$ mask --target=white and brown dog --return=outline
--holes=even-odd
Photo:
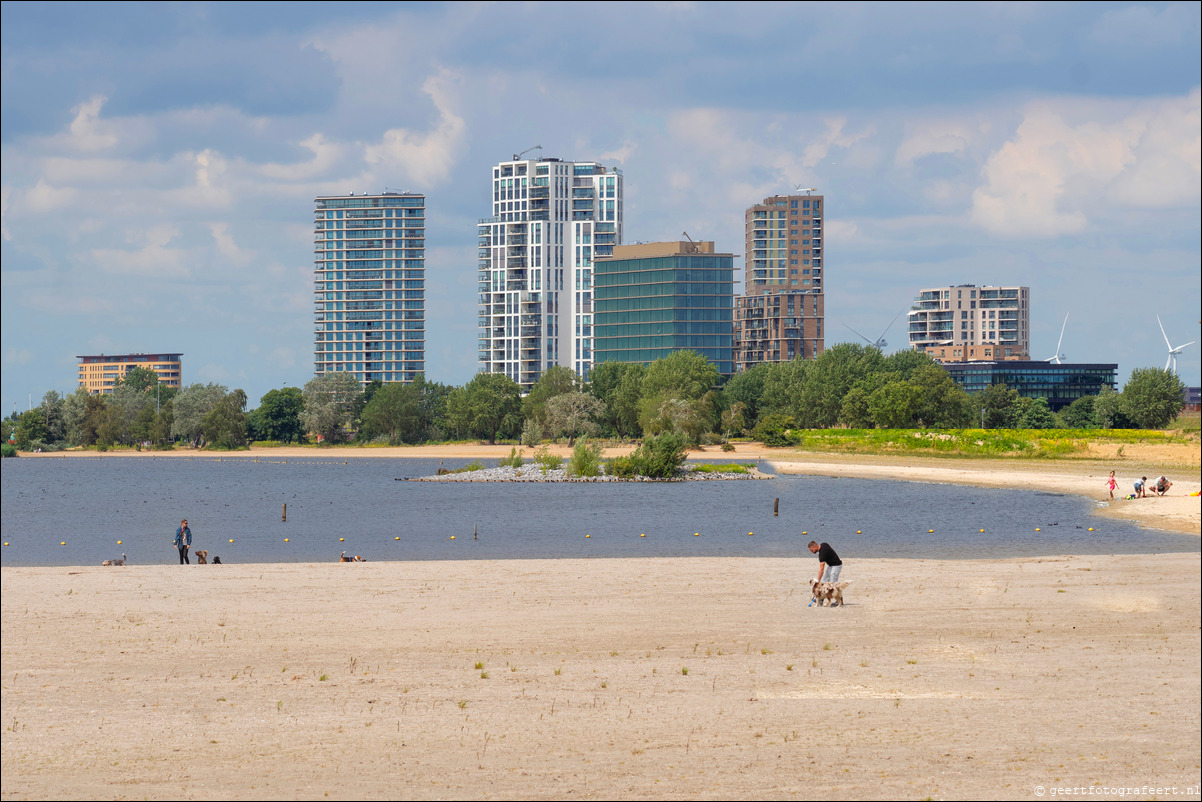
[[[340,559],[340,562],[365,562],[364,558],[358,555],[351,557],[347,557],[346,552],[342,552]]]
[[[843,606],[843,590],[850,584],[850,580],[837,582],[820,582],[815,579],[809,579],[813,598],[822,607],[824,602],[829,606]]]
[[[118,559],[106,560],[102,562],[102,566],[125,566],[127,558],[123,552],[122,558]]]

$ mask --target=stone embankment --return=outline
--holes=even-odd
[[[658,482],[771,479],[772,475],[762,473],[755,468],[748,468],[746,473],[697,471],[691,466],[686,465],[676,476],[668,479],[654,479],[646,477],[625,478],[616,476],[578,477],[569,475],[564,468],[544,471],[538,464],[530,463],[517,468],[506,466],[486,468],[480,470],[413,478],[406,481],[500,482]]]

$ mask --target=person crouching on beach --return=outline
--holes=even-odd
[[[1146,491],[1147,477],[1145,476],[1138,480],[1134,484],[1134,496],[1137,498],[1146,498]]]
[[[811,553],[818,553],[819,567],[816,582],[837,582],[842,569],[842,561],[834,550],[829,544],[824,542],[820,544],[814,541],[810,541],[808,547]]]
[[[179,556],[180,564],[190,564],[188,557],[188,553],[191,543],[192,536],[187,519],[183,519],[175,535],[174,544],[179,552]]]
[[[1155,487],[1156,496],[1164,496],[1172,486],[1172,482],[1162,475],[1156,480]]]

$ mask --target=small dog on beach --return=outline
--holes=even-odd
[[[122,558],[118,559],[106,560],[102,562],[102,566],[126,566],[126,556],[123,552]]]
[[[212,564],[222,564],[222,562],[219,556],[215,555]]]
[[[832,583],[828,582],[819,582],[815,579],[809,579],[813,598],[821,607],[825,601],[828,606],[843,606],[843,589],[850,585],[850,580]]]
[[[197,560],[197,565],[203,565],[207,564],[207,550],[199,550],[195,552]]]
[[[357,555],[350,557],[347,556],[345,551],[341,553],[340,562],[363,562],[365,561],[361,556]]]

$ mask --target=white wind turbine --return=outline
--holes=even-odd
[[[1177,372],[1177,355],[1190,345],[1194,344],[1194,342],[1187,343],[1174,348],[1171,344],[1164,330],[1158,315],[1157,320],[1168,349],[1168,356],[1166,363],[1165,369],[1167,372],[1170,368],[1175,376]]]
[[[1056,364],[1062,364],[1063,355],[1060,350],[1067,321],[1069,315],[1067,312],[1062,327],[1062,328],[1056,349],[1055,355],[1044,360],[1047,362],[1053,362]]]

